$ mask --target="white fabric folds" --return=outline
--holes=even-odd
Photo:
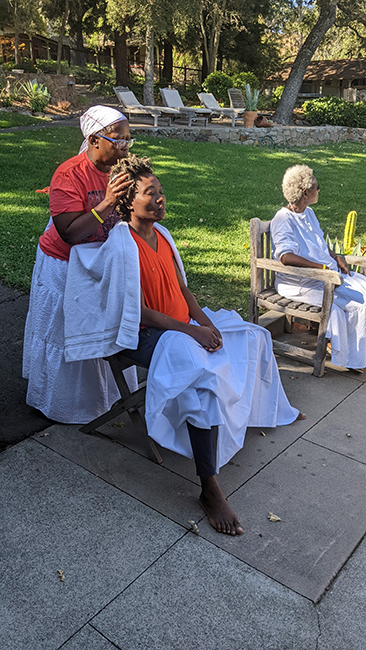
[[[358,273],[351,273],[351,277],[343,273],[343,284],[335,289],[334,298],[326,335],[330,339],[332,351],[331,360],[334,365],[349,368],[359,369],[366,367],[366,277]],[[307,259],[323,264],[333,270],[337,270],[337,263],[330,255],[319,223],[313,210],[308,206],[303,214],[293,212],[287,208],[283,208],[278,211],[271,223],[271,235],[275,259],[280,260],[282,255],[288,251]],[[321,306],[323,297],[324,283],[315,280],[277,273],[276,284],[276,289],[280,295],[293,300],[297,300],[309,304]]]
[[[162,446],[188,457],[193,457],[186,420],[203,429],[218,425],[217,458],[217,470],[228,462],[243,446],[247,427],[274,427],[291,423],[297,418],[299,411],[290,405],[282,386],[272,348],[271,336],[265,329],[242,320],[237,313],[224,310],[215,313],[205,308],[205,312],[223,335],[223,347],[220,351],[212,353],[206,351],[190,336],[179,332],[167,331],[160,338],[154,351],[148,375],[145,416],[149,435]]]

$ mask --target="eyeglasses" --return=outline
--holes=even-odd
[[[106,135],[97,134],[99,138],[100,137],[109,141],[113,143],[117,149],[125,149],[130,148],[134,145],[135,139],[126,140],[122,139],[116,139],[118,140],[105,136]]]

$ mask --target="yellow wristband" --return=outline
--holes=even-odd
[[[93,215],[100,223],[104,223],[104,221],[102,219],[98,214],[94,208],[90,210]]]
[[[325,264],[323,264],[322,268],[324,271],[327,267]]]

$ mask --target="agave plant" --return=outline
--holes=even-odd
[[[249,111],[256,111],[257,109],[258,100],[259,96],[259,91],[260,90],[256,89],[252,91],[250,84],[245,84],[245,92],[246,96],[245,101],[246,110]]]
[[[28,99],[31,110],[35,112],[42,112],[49,102],[51,97],[46,86],[44,84],[40,84],[35,80],[25,82],[22,86],[22,92]]]

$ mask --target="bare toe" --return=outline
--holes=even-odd
[[[305,420],[307,418],[306,414],[299,412],[299,413],[296,419],[297,420],[302,421],[300,420]]]

